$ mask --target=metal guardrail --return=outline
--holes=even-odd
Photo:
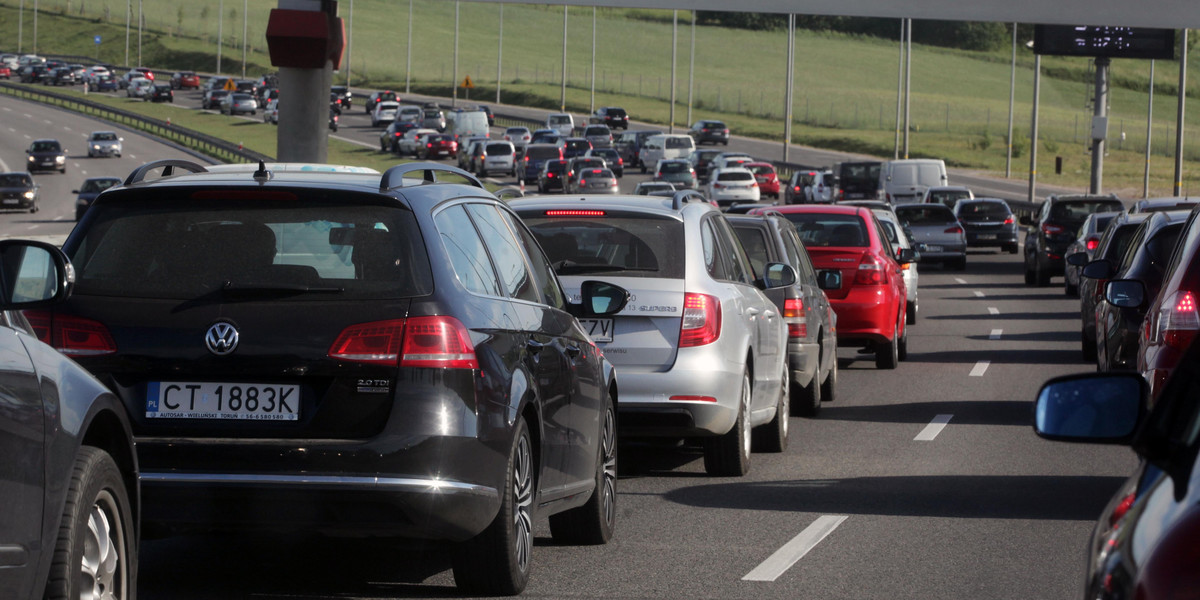
[[[67,95],[33,89],[24,85],[0,82],[0,92],[14,97],[53,105],[135,129],[174,143],[226,163],[274,161],[273,157],[239,147],[235,144],[204,133],[102,104]]]

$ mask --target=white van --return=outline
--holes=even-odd
[[[456,141],[462,140],[473,136],[484,137],[491,137],[486,112],[482,110],[456,110],[446,114],[445,132],[454,136]]]
[[[944,161],[940,159],[904,159],[885,162],[880,172],[880,186],[884,193],[887,201],[893,204],[915,203],[920,202],[929,187],[949,185],[947,173]]]
[[[641,173],[647,173],[648,165],[653,166],[663,159],[688,159],[695,149],[694,139],[689,135],[683,134],[658,134],[650,137],[644,142],[639,155],[639,161],[641,165]]]
[[[572,136],[575,126],[573,116],[565,113],[555,113],[548,116],[545,124],[547,129],[552,129],[559,132],[560,136],[567,137]]]
[[[404,122],[410,122],[420,124],[423,119],[423,107],[414,105],[400,105],[396,112],[395,121]]]

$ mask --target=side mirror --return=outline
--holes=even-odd
[[[1147,395],[1148,385],[1143,377],[1136,373],[1105,373],[1095,374],[1071,375],[1052,379],[1043,385],[1036,399],[1034,425],[1037,436],[1052,440],[1099,443],[1129,443],[1139,424]]]
[[[842,274],[839,270],[833,269],[818,271],[817,277],[818,287],[823,290],[836,290],[842,288]]]
[[[1145,300],[1145,288],[1143,282],[1136,280],[1125,279],[1109,281],[1105,284],[1104,291],[1105,301],[1120,308],[1140,308]]]
[[[1078,267],[1084,267],[1089,263],[1089,259],[1086,253],[1082,252],[1078,252],[1067,257],[1066,260],[1067,264]]]
[[[1106,259],[1097,259],[1086,264],[1080,273],[1085,277],[1092,279],[1108,279],[1113,275],[1114,268],[1112,262]]]
[[[616,314],[626,306],[630,295],[628,291],[619,286],[599,281],[590,280],[582,282],[580,290],[582,303],[581,308],[585,316],[604,316]]]
[[[79,190],[72,190],[71,193],[74,194],[78,194],[80,193]]]
[[[2,240],[0,244],[0,280],[5,281],[0,287],[0,310],[22,310],[46,306],[65,300],[69,295],[74,284],[74,271],[67,258],[58,248],[49,243],[26,240]]]
[[[897,254],[897,259],[901,264],[905,264],[917,262],[918,259],[918,255],[916,251],[910,248],[900,248]]]
[[[763,286],[764,289],[770,289],[789,286],[795,284],[797,280],[797,273],[791,266],[784,263],[768,263],[764,269]]]

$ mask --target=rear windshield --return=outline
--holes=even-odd
[[[681,173],[688,172],[691,168],[689,164],[681,162],[664,162],[660,168],[660,172],[665,173]]]
[[[675,137],[668,137],[665,141],[665,148],[670,149],[675,149],[690,148],[694,147],[693,141],[690,137],[682,136],[677,136]]]
[[[1119,211],[1123,210],[1123,205],[1117,200],[1070,200],[1057,202],[1051,207],[1050,219],[1054,221],[1072,223],[1077,227],[1092,213],[1100,212]]]
[[[766,176],[775,174],[775,171],[773,167],[769,165],[756,165],[746,167],[753,173],[757,175],[762,175]]]
[[[605,273],[628,277],[683,278],[685,264],[678,250],[684,246],[683,224],[675,219],[640,215],[634,216],[608,215],[597,217],[546,217],[544,211],[522,213],[523,220],[529,225],[559,274]]]
[[[425,110],[424,113],[424,117],[427,118],[437,119],[442,117],[442,114],[440,110]]]
[[[1006,204],[995,202],[966,202],[958,205],[958,213],[961,218],[968,219],[986,217],[1006,217],[1012,213]]]
[[[525,153],[525,157],[532,159],[562,159],[562,151],[556,146],[527,146]]]
[[[486,145],[486,151],[488,155],[509,154],[513,154],[513,148],[510,144],[495,143]]]
[[[99,208],[90,228],[64,248],[77,272],[76,294],[118,297],[213,301],[266,298],[276,301],[325,301],[396,298],[426,295],[432,291],[432,275],[420,230],[411,212],[392,207],[311,200],[289,200],[286,209],[238,200],[173,201],[157,196],[151,199],[122,199]]]
[[[622,108],[607,108],[607,115],[613,117],[622,117],[626,116],[626,111]]]
[[[866,182],[877,183],[881,168],[881,163],[850,163],[841,165],[840,174],[840,179],[843,185],[849,182]]]
[[[121,181],[117,179],[90,179],[85,181],[80,190],[81,193],[97,193],[112,187]]]
[[[717,177],[717,181],[753,181],[754,179],[753,175],[747,171],[731,171],[727,172],[720,172]]]
[[[546,162],[547,168],[547,172],[554,173],[564,173],[567,169],[567,162],[562,160],[552,160]]]
[[[585,135],[589,136],[610,135],[610,131],[607,127],[603,126],[594,126],[592,127],[588,127],[585,131]]]
[[[940,205],[929,204],[927,205],[908,205],[896,207],[895,213],[903,221],[915,225],[942,224],[954,223],[957,219],[947,207]]]
[[[585,139],[580,139],[576,140],[567,140],[566,145],[567,148],[572,150],[585,149],[590,148],[591,146],[590,142]]]
[[[548,124],[553,125],[568,124],[572,122],[572,118],[568,116],[550,116],[548,120]]]
[[[963,190],[956,191],[952,190],[950,191],[931,191],[929,194],[930,202],[935,203],[939,203],[952,208],[958,200],[965,199],[970,197],[970,192]]]
[[[801,240],[806,247],[866,247],[870,243],[862,218],[857,215],[810,213],[785,213],[784,216],[795,225]]]

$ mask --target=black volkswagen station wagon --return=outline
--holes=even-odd
[[[626,290],[591,281],[579,305],[569,305],[539,245],[515,215],[466,171],[431,163],[409,163],[380,173],[361,168],[289,164],[204,167],[179,160],[144,165],[95,202],[63,245],[78,274],[74,294],[65,304],[31,316],[51,344],[74,357],[117,393],[128,411],[137,444],[147,532],[235,528],[401,537],[456,542],[452,569],[459,588],[478,594],[518,594],[529,576],[535,515],[548,515],[555,540],[591,544],[607,542],[616,518],[616,381],[614,371],[575,318],[605,319],[625,306]]]

